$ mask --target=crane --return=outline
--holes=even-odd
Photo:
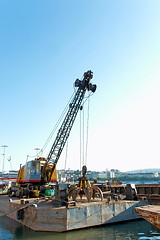
[[[94,84],[90,83],[90,82],[93,77],[93,73],[90,69],[88,71],[84,73],[83,78],[82,80],[76,79],[75,83],[74,83],[77,90],[70,104],[69,103],[69,108],[67,113],[58,132],[54,142],[51,148],[49,153],[42,171],[41,179],[42,183],[46,183],[51,181],[52,175],[56,167],[58,161],[68,138],[74,122],[76,118],[77,114],[80,109],[82,109],[82,105],[81,105],[87,90],[93,92],[93,94],[96,90],[97,86]],[[48,166],[53,166],[49,169]]]
[[[54,141],[47,158],[41,157],[35,159],[30,161],[27,161],[25,165],[20,167],[17,179],[17,183],[20,184],[20,187],[18,195],[19,197],[21,194],[21,190],[24,192],[25,187],[27,183],[27,193],[29,187],[29,194],[31,193],[32,195],[37,196],[37,186],[45,186],[46,183],[55,182],[57,183],[56,166],[60,157],[66,142],[68,138],[77,115],[78,111],[83,109],[82,102],[84,98],[85,94],[87,90],[93,93],[95,92],[97,87],[96,84],[93,84],[90,82],[93,77],[93,71],[89,70],[84,72],[82,80],[76,79],[74,84],[77,89],[74,96],[69,105],[69,108]],[[94,198],[96,191],[103,200],[103,195],[101,190],[96,186],[91,185],[89,181],[86,176],[86,172],[87,170],[86,166],[83,166],[82,171],[83,176],[79,178],[79,183],[77,187],[72,188],[68,191],[67,187],[62,184],[56,184],[57,189],[56,192],[58,194],[55,199],[59,199],[63,203],[68,201],[68,196],[72,196],[73,200],[75,201],[78,194],[84,194],[87,198],[89,202],[92,196]],[[36,187],[36,189],[33,189],[32,186]]]

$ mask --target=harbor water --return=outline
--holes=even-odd
[[[39,232],[35,232],[8,218],[3,216],[4,217],[0,217],[0,240],[14,240],[18,239],[27,240],[80,240],[125,240],[129,239],[140,240],[153,240],[160,239],[160,230],[155,227],[149,223],[143,220],[134,221],[117,224],[105,226],[90,228],[81,230],[77,230],[63,233],[57,233]]]

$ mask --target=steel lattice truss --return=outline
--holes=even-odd
[[[62,152],[66,142],[68,138],[74,122],[78,112],[81,107],[82,102],[85,95],[86,90],[94,92],[96,88],[96,85],[92,85],[90,82],[90,81],[93,76],[91,71],[89,71],[84,73],[84,77],[82,81],[81,81],[77,79],[75,83],[75,86],[78,87],[78,88],[75,95],[73,99],[69,105],[69,109],[58,132],[55,140],[48,155],[46,164],[44,168],[44,172],[51,172],[51,176],[53,172],[57,163]],[[49,165],[51,164],[53,165],[52,169],[46,169],[47,165]]]

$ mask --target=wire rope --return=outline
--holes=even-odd
[[[65,161],[64,170],[66,171],[67,160],[68,154],[68,141],[67,139],[66,146],[66,150],[65,157]]]
[[[86,136],[86,146],[85,159],[85,165],[87,165],[87,161],[88,149],[88,140],[89,126],[89,114],[90,110],[89,112],[90,108],[90,98],[88,98],[88,103],[87,116],[87,124],[86,129],[87,127]]]
[[[82,157],[83,167],[85,163],[84,154],[84,140],[85,136],[84,132],[85,126],[85,121],[84,120],[85,116],[84,107],[83,110],[82,115],[83,113],[82,120]]]
[[[81,123],[81,110],[80,113],[80,170],[82,167],[82,158],[81,154],[82,142],[82,136]]]
[[[72,98],[73,98],[74,92],[73,93],[68,102],[62,113],[60,117],[56,123],[55,127],[54,127],[45,143],[42,148],[42,151],[44,151],[44,150],[47,146],[54,134],[63,118],[66,113],[68,109],[69,103],[70,103]]]
[[[26,163],[28,160],[28,158],[35,158],[39,156],[37,155],[40,155],[45,150],[53,136],[57,129],[60,124],[60,123],[62,120],[68,109],[69,103],[70,105],[71,100],[73,97],[75,93],[75,88],[74,91],[71,96],[64,109],[58,120],[55,125],[49,136],[43,146],[37,154],[30,156],[32,155],[27,155]]]
[[[88,146],[88,141],[89,125],[89,117],[90,101],[90,96],[91,96],[93,95],[89,93],[87,97],[85,99],[82,104],[82,111],[80,111],[80,170],[82,167],[82,165],[87,165]],[[87,123],[85,128],[85,115],[84,104],[85,104],[88,99],[87,117]],[[85,141],[85,130],[87,127],[86,134],[86,144]]]

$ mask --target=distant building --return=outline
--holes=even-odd
[[[115,172],[111,170],[110,173],[110,178],[115,178],[116,177]]]
[[[2,173],[4,172],[0,172],[0,178],[9,179],[16,179],[18,175],[18,171],[16,170],[11,170],[7,172]]]
[[[153,173],[156,178],[159,177],[159,173],[157,172],[155,173]]]
[[[107,172],[102,172],[98,173],[98,178],[107,178],[108,176]]]

